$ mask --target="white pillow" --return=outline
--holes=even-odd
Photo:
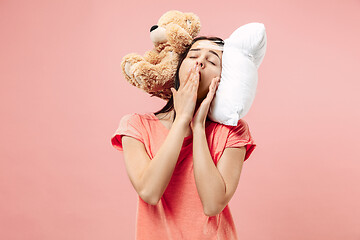
[[[253,22],[244,25],[235,30],[224,42],[222,58],[222,71],[219,85],[210,107],[208,116],[213,121],[232,126],[236,126],[239,119],[243,118],[248,112],[255,97],[258,79],[258,69],[264,57],[267,43],[265,28],[264,24]]]

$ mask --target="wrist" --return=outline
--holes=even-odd
[[[194,125],[193,130],[194,133],[205,133],[205,126],[201,125],[203,124],[197,124],[199,125]]]
[[[187,119],[182,118],[178,118],[176,117],[173,123],[174,126],[174,124],[179,126],[183,128],[187,128],[189,125],[189,121],[185,120]]]

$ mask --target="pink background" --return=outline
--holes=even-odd
[[[250,111],[245,117],[258,147],[244,165],[239,185],[230,205],[240,239],[313,240],[360,240],[360,155],[359,151],[360,119],[359,107],[360,73],[360,4],[359,0],[337,1],[196,1],[185,0],[172,3],[165,1],[78,1],[63,0],[41,1],[19,1],[1,0],[0,5],[0,108],[1,112],[0,169],[0,239],[55,240],[66,239],[109,240],[134,238],[137,196],[127,176],[122,154],[111,146],[110,140],[123,114],[158,110],[166,103],[162,99],[154,98],[127,83],[121,73],[120,62],[123,56],[131,52],[142,54],[153,47],[148,32],[163,13],[172,9],[196,13],[200,18],[203,26],[199,35],[216,35],[226,39],[237,27],[250,22],[261,22],[265,24],[268,39],[266,56],[260,68],[257,95]]]

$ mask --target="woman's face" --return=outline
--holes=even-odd
[[[209,40],[199,40],[192,45],[187,55],[183,61],[180,67],[179,72],[179,78],[181,87],[185,81],[188,74],[188,70],[192,67],[198,62],[199,64],[199,70],[200,74],[199,79],[199,85],[197,95],[197,100],[203,100],[206,96],[209,90],[209,87],[213,78],[220,77],[221,73],[221,67],[222,51],[218,49],[219,46],[215,43]]]

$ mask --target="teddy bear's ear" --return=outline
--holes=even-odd
[[[201,28],[201,24],[200,19],[196,14],[189,12],[190,13],[185,13],[185,16],[187,20],[188,26],[188,31],[191,37],[194,38],[199,34]]]
[[[193,37],[186,31],[183,28],[176,24],[169,24],[166,30],[167,38],[168,38],[168,42],[173,48],[176,53],[180,54],[184,52],[186,48],[190,45],[193,39]]]

